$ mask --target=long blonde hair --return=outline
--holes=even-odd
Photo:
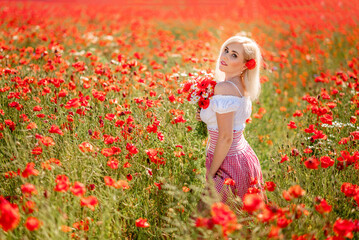
[[[226,45],[227,45],[233,42],[237,42],[242,44],[244,51],[244,60],[246,61],[252,59],[256,60],[256,67],[250,70],[246,69],[243,74],[243,81],[244,86],[249,94],[251,101],[258,99],[261,90],[260,79],[260,70],[262,63],[262,57],[260,49],[256,42],[248,37],[235,35],[226,40],[222,45],[219,54],[216,64],[215,75],[215,79],[217,82],[221,82],[225,80],[225,73],[219,70],[220,62],[220,57]]]

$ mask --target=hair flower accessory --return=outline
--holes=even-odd
[[[249,70],[250,68],[250,70],[255,68],[256,67],[256,63],[255,59],[251,59],[247,61],[245,65]]]

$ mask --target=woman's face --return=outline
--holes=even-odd
[[[233,42],[225,46],[224,49],[221,54],[220,59],[220,63],[219,68],[221,71],[231,75],[240,75],[242,71],[244,71],[245,66],[243,54],[243,48],[242,44],[237,42]]]

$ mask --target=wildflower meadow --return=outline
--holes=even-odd
[[[303,0],[165,1],[65,1],[0,1],[0,239],[290,239],[294,240],[315,239],[359,239],[359,27],[359,2],[326,0],[316,1]],[[195,114],[198,107],[188,102],[182,84],[195,76],[213,76],[220,47],[224,40],[236,34],[250,37],[260,45],[263,61],[261,72],[261,95],[253,104],[251,117],[247,119],[244,136],[259,158],[265,183],[266,204],[251,187],[242,201],[236,198],[238,208],[231,208],[205,193],[205,153],[208,137],[197,135]],[[205,209],[198,212],[197,205],[201,199],[205,204]]]

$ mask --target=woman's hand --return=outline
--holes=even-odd
[[[218,176],[222,178],[223,177],[223,173],[221,169],[218,169],[216,173],[214,174],[208,173],[206,177],[207,179],[210,178],[215,178],[213,177]]]
[[[198,109],[196,113],[196,120],[198,121],[202,121],[200,117],[200,113],[201,109]]]

